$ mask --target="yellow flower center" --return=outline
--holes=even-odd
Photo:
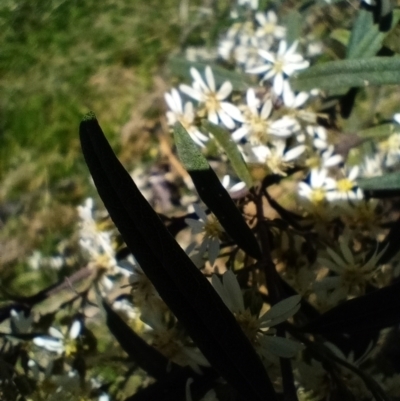
[[[220,238],[223,232],[223,229],[216,217],[214,215],[210,215],[209,217],[208,215],[208,219],[204,226],[205,236],[209,238]]]
[[[216,94],[215,92],[211,92],[207,94],[207,98],[205,102],[205,106],[208,112],[217,112],[219,109],[220,111],[220,101],[221,100],[217,99]]]
[[[289,168],[293,167],[293,163],[289,162],[283,160],[281,155],[277,154],[272,151],[272,153],[268,159],[266,160],[266,164],[269,169],[272,173],[277,174],[284,176],[288,175],[284,172]]]
[[[248,338],[253,344],[256,342],[256,338],[259,327],[258,319],[254,316],[254,314],[253,316],[247,308],[246,310],[235,315],[237,321],[240,326],[245,334]]]
[[[350,180],[348,178],[344,178],[337,181],[337,188],[339,192],[341,192],[345,193],[351,191],[354,186],[354,183]]]
[[[317,189],[313,189],[310,195],[310,199],[312,203],[317,204],[322,202],[325,198],[326,191],[324,189],[320,188],[315,188]]]

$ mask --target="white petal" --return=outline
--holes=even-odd
[[[203,102],[204,100],[204,94],[187,85],[183,84],[182,83],[179,87],[179,88],[183,93],[196,100],[200,102]]]
[[[249,88],[247,91],[246,96],[246,101],[248,106],[252,113],[256,115],[257,113],[257,109],[259,106],[260,101],[259,100],[256,96],[253,88]]]
[[[260,74],[268,71],[271,70],[272,66],[270,65],[263,65],[261,66],[260,66],[252,68],[246,70],[246,73],[255,74]]]
[[[296,96],[294,105],[292,106],[295,108],[297,108],[301,106],[308,100],[309,96],[309,94],[305,92],[301,92]]]
[[[71,326],[71,327],[69,331],[69,338],[72,339],[76,339],[79,335],[81,331],[82,327],[82,325],[80,321],[79,320],[75,320]]]
[[[64,338],[64,335],[58,330],[52,327],[50,327],[48,331],[51,336],[57,338],[55,339],[60,339],[60,340]]]
[[[238,107],[230,103],[226,102],[221,102],[220,105],[223,110],[231,117],[237,121],[242,122],[244,122],[244,119],[242,114]]]
[[[225,81],[220,88],[217,93],[216,98],[220,100],[224,100],[225,99],[231,94],[232,90],[232,85],[230,81]]]
[[[205,71],[205,75],[208,86],[212,92],[215,92],[216,90],[215,82],[213,73],[210,66],[206,66]]]
[[[179,110],[179,112],[183,113],[183,110],[182,101],[178,91],[174,88],[171,91],[172,97],[176,106],[177,110]]]
[[[220,110],[218,113],[218,115],[222,123],[229,129],[234,129],[235,127],[235,123],[233,120],[224,110]]]
[[[194,80],[199,86],[204,91],[208,91],[209,89],[205,83],[199,72],[196,68],[192,67],[191,66],[190,72]]]
[[[179,111],[175,103],[173,98],[170,93],[166,93],[165,92],[164,97],[169,108],[171,110],[174,112],[179,112]]]
[[[325,168],[326,167],[332,167],[336,166],[342,162],[343,160],[342,156],[340,155],[334,155],[329,158],[330,159],[325,160],[323,164]]]
[[[219,120],[218,118],[218,114],[214,111],[210,111],[208,114],[208,120],[213,123],[213,124],[218,125]]]
[[[283,90],[283,84],[284,80],[283,75],[282,73],[277,73],[274,79],[273,86],[274,91],[277,96],[281,95]]]
[[[283,159],[286,161],[291,161],[296,159],[306,150],[306,146],[304,145],[300,145],[298,146],[293,148],[288,151],[284,154]]]
[[[272,109],[273,105],[271,100],[269,99],[267,99],[264,104],[261,110],[260,115],[262,119],[266,119],[270,116]]]
[[[259,55],[266,60],[272,63],[275,63],[276,59],[275,55],[271,52],[260,49],[259,48],[258,53]]]
[[[243,125],[243,126],[239,128],[235,131],[232,134],[232,138],[235,142],[239,141],[245,136],[249,133],[249,128],[247,125]]]
[[[348,174],[348,179],[351,181],[353,181],[358,177],[359,173],[359,168],[358,166],[354,166],[350,171],[349,176]]]

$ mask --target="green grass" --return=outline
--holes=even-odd
[[[105,0],[100,2],[92,0],[10,0],[0,2],[0,39],[2,46],[0,61],[0,215],[1,222],[0,246],[6,257],[0,258],[0,267],[12,265],[17,268],[3,270],[3,282],[16,277],[22,262],[32,249],[39,248],[46,254],[54,252],[57,244],[75,224],[74,209],[85,197],[96,194],[89,182],[89,175],[81,154],[77,128],[82,116],[90,110],[94,110],[114,147],[118,148],[121,127],[127,122],[132,111],[152,89],[153,78],[171,51],[177,46],[180,30],[178,11],[179,1],[167,0],[161,5],[157,0],[134,1],[122,0]],[[63,209],[63,205],[68,205],[70,209]]]

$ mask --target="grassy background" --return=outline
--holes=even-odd
[[[139,159],[149,148],[146,143],[153,138],[137,132],[136,142],[124,141],[132,146],[144,141],[131,152],[122,149],[121,130],[129,121],[132,127],[138,119],[138,130],[145,126],[147,117],[153,118],[163,112],[162,93],[169,87],[164,79],[163,67],[168,56],[178,49],[183,36],[188,44],[206,44],[211,34],[218,34],[218,16],[226,10],[229,2],[164,0],[162,4],[156,0],[39,0],[2,0],[0,4],[0,39],[2,46],[0,57],[0,268],[3,283],[7,283],[21,271],[18,267],[35,248],[51,256],[59,242],[71,233],[76,222],[76,206],[86,197],[95,193],[89,181],[89,176],[81,154],[78,136],[78,125],[83,115],[91,109],[96,113],[114,148]],[[203,12],[204,7],[218,7],[215,14]]]

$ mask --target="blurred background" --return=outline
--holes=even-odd
[[[3,284],[20,292],[24,287],[30,294],[45,283],[33,283],[32,278],[18,273],[25,271],[23,264],[34,249],[40,249],[44,256],[53,254],[60,242],[71,234],[76,226],[76,208],[86,197],[95,195],[80,149],[78,128],[81,117],[91,109],[95,112],[112,145],[129,169],[143,163],[151,164],[158,156],[157,138],[154,134],[165,111],[163,94],[170,88],[166,63],[169,55],[179,53],[183,46],[200,46],[206,49],[213,42],[224,25],[231,1],[175,0],[100,0],[1,0],[0,5],[0,87],[0,272]]]

